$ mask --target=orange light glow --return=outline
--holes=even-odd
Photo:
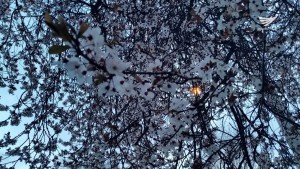
[[[191,91],[193,95],[199,95],[201,92],[201,88],[199,86],[195,86],[191,88]]]

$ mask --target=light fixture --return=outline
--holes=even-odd
[[[201,82],[192,82],[192,86],[190,90],[193,95],[196,96],[200,95],[202,91],[202,89]]]
[[[191,93],[196,96],[200,95],[200,94],[202,91],[200,86],[193,86],[191,89]]]

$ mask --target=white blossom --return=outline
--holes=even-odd
[[[106,68],[108,72],[108,73],[116,75],[123,75],[123,71],[129,68],[130,67],[130,63],[128,62],[123,62],[119,57],[115,56],[116,57],[110,57],[106,59],[105,64]]]

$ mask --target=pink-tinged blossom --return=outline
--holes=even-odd
[[[82,40],[82,45],[85,46],[90,46],[90,44],[93,48],[97,48],[100,47],[104,45],[104,38],[102,34],[101,36],[101,29],[98,27],[94,27],[96,28],[90,28],[82,35],[85,37],[83,41]]]
[[[159,59],[155,59],[154,63],[149,63],[147,70],[147,71],[152,72],[150,71],[154,71],[162,66],[162,64],[160,60]]]
[[[126,79],[122,76],[114,76],[111,82],[116,90],[120,96],[126,95],[128,96],[135,95],[137,94],[135,90],[134,89],[133,81],[129,79]]]
[[[87,83],[92,84],[92,79],[93,73],[88,71],[84,65],[79,57],[72,57],[68,59],[64,59],[62,62],[58,61],[53,63],[53,65],[57,65],[60,68],[62,68],[66,70],[67,74],[70,78],[76,78],[77,82],[80,84]]]
[[[130,67],[130,63],[128,62],[123,62],[119,57],[115,56],[116,57],[111,57],[107,58],[105,62],[106,68],[106,69],[108,72],[108,73],[116,75],[121,75],[119,76],[123,75],[123,71],[129,68]]]
[[[177,89],[179,89],[179,85],[178,85],[175,83],[170,83],[166,82],[168,83],[164,83],[162,86],[161,90],[167,92],[171,92],[169,93],[175,94]]]
[[[117,95],[117,92],[112,83],[108,82],[104,82],[100,84],[97,87],[98,91],[98,95],[101,97],[108,96],[112,96]]]
[[[170,106],[170,110],[180,111],[185,110],[187,109],[185,108],[189,105],[189,101],[185,99],[181,98],[173,98],[171,101]]]

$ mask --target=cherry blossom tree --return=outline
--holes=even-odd
[[[32,168],[197,168],[296,168],[300,166],[300,141],[299,124],[300,88],[299,27],[300,11],[296,1],[288,0],[279,1],[273,0],[235,0],[231,1],[221,0],[206,1],[126,0],[117,1],[94,0],[46,1],[40,0],[22,1],[2,0],[0,7],[0,25],[1,72],[0,85],[12,95],[21,92],[19,100],[16,104],[0,105],[0,111],[9,112],[9,117],[0,121],[2,128],[16,126],[21,129],[19,133],[5,132],[0,142],[0,149],[6,152],[0,156],[0,168],[13,168],[22,161]]]

